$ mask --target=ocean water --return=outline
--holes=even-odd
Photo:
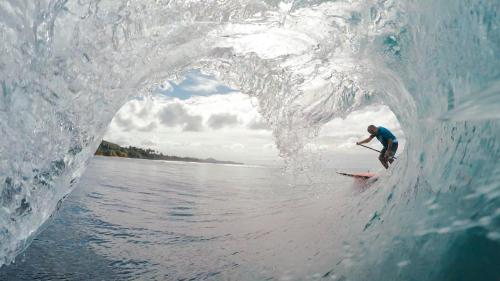
[[[334,223],[350,200],[364,191],[365,187],[352,184],[352,179],[338,176],[328,178],[329,182],[314,182],[315,189],[290,175],[283,174],[278,167],[223,165],[94,157],[78,186],[26,252],[17,257],[15,263],[0,269],[0,280],[283,280],[314,280],[324,276],[331,280],[333,267],[337,262],[333,253],[343,250],[341,232]]]
[[[130,98],[148,96],[167,80],[178,81],[193,69],[216,77],[230,87],[255,98],[260,112],[270,127],[288,172],[304,182],[303,198],[307,198],[307,190],[318,190],[316,179],[329,178],[332,173],[322,156],[307,149],[323,125],[333,119],[374,104],[385,104],[395,113],[407,140],[406,146],[393,168],[370,189],[348,200],[342,214],[330,219],[333,210],[319,213],[328,219],[315,227],[320,229],[325,223],[341,232],[315,239],[315,243],[334,243],[327,262],[339,278],[349,280],[498,280],[500,232],[500,99],[500,2],[496,0],[400,0],[277,1],[235,0],[178,1],[148,0],[0,0],[0,208],[0,265],[9,264],[26,249],[78,183],[114,115]],[[283,260],[297,259],[294,268],[303,268],[302,263],[310,253],[283,256]],[[324,260],[314,257],[311,262],[317,269]]]

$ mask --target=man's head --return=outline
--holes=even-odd
[[[378,130],[378,128],[377,127],[373,125],[369,125],[367,129],[368,132],[372,135],[376,135],[376,134]]]

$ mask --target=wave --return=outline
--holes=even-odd
[[[1,0],[0,5],[0,84],[0,128],[3,135],[0,148],[0,264],[10,263],[29,243],[77,182],[115,113],[131,97],[148,94],[166,80],[179,80],[188,70],[195,69],[216,76],[229,86],[258,99],[261,113],[272,128],[281,154],[293,167],[304,154],[304,147],[328,121],[371,104],[386,104],[397,116],[408,139],[404,153],[389,175],[359,198],[366,224],[365,228],[350,233],[347,243],[353,246],[338,255],[339,264],[331,271],[354,280],[379,280],[441,280],[461,274],[477,280],[500,276],[495,264],[500,260],[500,164],[499,121],[500,61],[499,2],[493,0],[445,1],[299,1],[289,2],[237,0],[178,1],[61,0],[57,1]],[[360,221],[359,217],[347,216],[343,220]]]

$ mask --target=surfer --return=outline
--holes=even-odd
[[[361,145],[369,142],[375,137],[380,141],[384,148],[380,152],[379,159],[383,166],[388,169],[390,163],[394,162],[394,156],[397,150],[398,146],[398,141],[396,137],[387,129],[381,126],[377,127],[373,125],[369,125],[367,130],[371,135],[366,139],[356,143],[357,145]]]

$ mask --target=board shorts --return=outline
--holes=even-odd
[[[389,154],[391,158],[395,155],[398,148],[398,143],[393,143],[391,147],[391,151],[390,149]],[[385,147],[381,150],[379,158],[383,158],[387,150],[387,148]]]

